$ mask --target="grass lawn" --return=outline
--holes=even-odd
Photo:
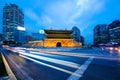
[[[3,62],[2,59],[1,52],[0,55],[0,77],[3,77],[8,76]]]

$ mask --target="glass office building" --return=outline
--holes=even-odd
[[[103,44],[107,43],[109,39],[108,36],[108,32],[107,25],[105,24],[98,24],[100,25],[96,25],[94,29],[94,44],[96,45]]]
[[[109,42],[120,43],[120,21],[118,20],[113,21],[111,24],[110,23],[108,27],[109,33]]]
[[[17,43],[22,42],[24,42],[24,40],[22,39],[19,38],[24,38],[25,34],[25,31],[21,31],[16,28],[19,26],[25,27],[24,26],[24,14],[23,13],[16,4],[6,4],[3,9],[3,32],[4,40],[8,41],[12,40],[11,41],[19,42]],[[21,37],[22,34],[23,37]]]

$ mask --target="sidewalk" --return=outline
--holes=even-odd
[[[0,52],[2,57],[3,62],[5,66],[5,68],[7,72],[8,76],[4,77],[1,77],[0,80],[17,80],[14,74],[8,64],[3,54],[3,53]]]
[[[18,80],[34,80],[25,71],[21,69],[21,67],[15,63],[14,60],[11,59],[8,54],[10,52],[6,50],[1,50],[3,52],[4,55],[3,56],[4,59],[6,59],[4,63],[9,63],[9,65],[6,64],[7,66],[6,66],[6,70],[7,70],[9,77],[9,79],[8,80],[17,80],[18,79]],[[12,68],[9,68],[9,66]],[[9,62],[6,62],[9,61]],[[6,61],[6,60],[8,60]],[[11,70],[11,69],[13,69]],[[12,71],[13,70],[13,72]],[[7,51],[7,52],[6,52]],[[13,73],[14,72],[14,73]],[[14,75],[15,74],[15,75]]]
[[[3,63],[1,52],[0,54],[0,78],[3,77],[8,76],[7,73],[6,69],[5,68],[4,61]]]

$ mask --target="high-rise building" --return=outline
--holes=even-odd
[[[118,43],[120,43],[120,20],[116,20],[112,22],[112,23],[108,25],[109,37],[109,42]]]
[[[82,41],[81,40],[80,37],[81,39],[80,34],[80,30],[75,26],[72,28],[73,32],[73,39],[78,42]]]
[[[120,20],[114,20],[113,22],[108,25],[104,24],[102,24],[95,26],[94,31],[94,43],[95,45],[104,44],[108,44],[106,43],[110,44],[108,43],[113,44],[120,44]]]
[[[20,43],[19,42],[21,43],[24,42],[23,37],[25,37],[25,33],[24,22],[24,14],[23,13],[16,4],[6,4],[3,9],[3,32],[4,40],[9,41],[11,40],[12,41]],[[22,29],[20,29],[21,26]]]
[[[108,38],[108,32],[107,25],[105,24],[98,24],[100,25],[96,25],[94,29],[94,44],[96,45],[103,44],[107,43],[109,39]]]

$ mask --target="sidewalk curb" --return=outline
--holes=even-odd
[[[9,79],[7,80],[13,80],[17,80],[17,79],[11,69],[7,62],[7,61],[4,56],[2,52],[1,53],[3,61],[4,64],[7,72],[8,76]]]
[[[0,77],[0,80],[9,80],[9,77],[7,76],[5,77]]]

